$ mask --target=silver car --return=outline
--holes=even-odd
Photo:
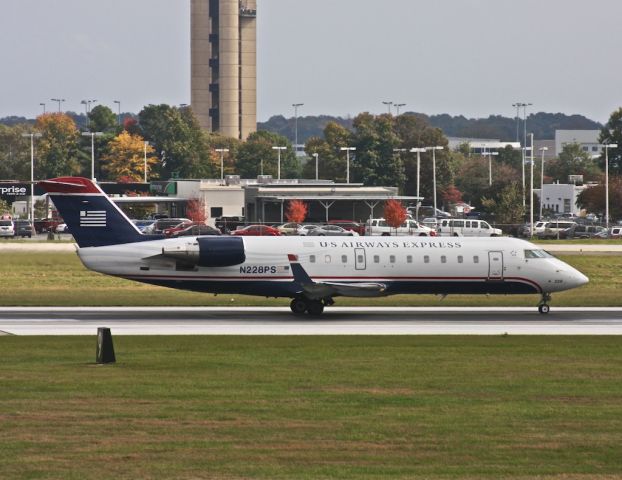
[[[353,231],[344,229],[344,228],[337,225],[325,225],[321,226],[316,226],[316,228],[310,229],[307,235],[310,236],[359,236],[359,234]]]

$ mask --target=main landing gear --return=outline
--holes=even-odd
[[[542,293],[542,298],[539,304],[538,305],[538,310],[540,314],[548,314],[550,310],[548,303],[551,299],[551,295],[548,293]]]
[[[290,304],[290,308],[294,314],[299,315],[306,313],[313,316],[318,316],[322,314],[324,310],[325,305],[330,305],[333,303],[331,299],[314,300],[303,297],[297,297],[292,300]]]

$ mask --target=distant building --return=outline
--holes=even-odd
[[[481,153],[485,151],[497,150],[506,148],[507,145],[517,149],[521,148],[520,142],[505,142],[498,139],[475,138],[471,137],[448,137],[448,146],[450,150],[457,150],[462,144],[468,144],[470,149],[475,153]]]
[[[582,210],[577,206],[577,199],[580,193],[591,185],[584,185],[581,180],[576,183],[560,184],[559,183],[549,184],[544,184],[542,195],[539,189],[533,191],[538,195],[543,206],[543,210],[555,213],[570,213],[579,216]]]
[[[555,130],[555,155],[558,156],[563,150],[564,146],[576,143],[580,145],[583,151],[593,156],[600,156],[603,148],[598,140],[600,134],[600,130]]]
[[[243,139],[256,130],[256,0],[191,0],[191,106],[201,126],[209,131],[218,132],[226,136]]]

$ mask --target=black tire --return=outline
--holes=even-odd
[[[427,236],[427,234],[425,233],[420,233],[419,236]]]
[[[314,300],[316,301],[311,301],[308,303],[308,307],[307,311],[310,315],[314,316],[318,316],[322,314],[324,309],[324,304],[320,301]]]
[[[294,314],[298,315],[302,315],[303,314],[307,311],[308,307],[308,305],[305,299],[299,298],[294,298],[290,303],[290,308]]]
[[[538,306],[538,310],[540,314],[548,314],[550,310],[550,309],[549,305],[545,304],[542,304]]]

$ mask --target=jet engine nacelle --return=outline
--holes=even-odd
[[[246,259],[244,247],[243,238],[237,237],[219,237],[197,237],[194,242],[185,244],[162,248],[162,255],[171,258],[201,267],[225,267],[238,265],[244,263]]]

